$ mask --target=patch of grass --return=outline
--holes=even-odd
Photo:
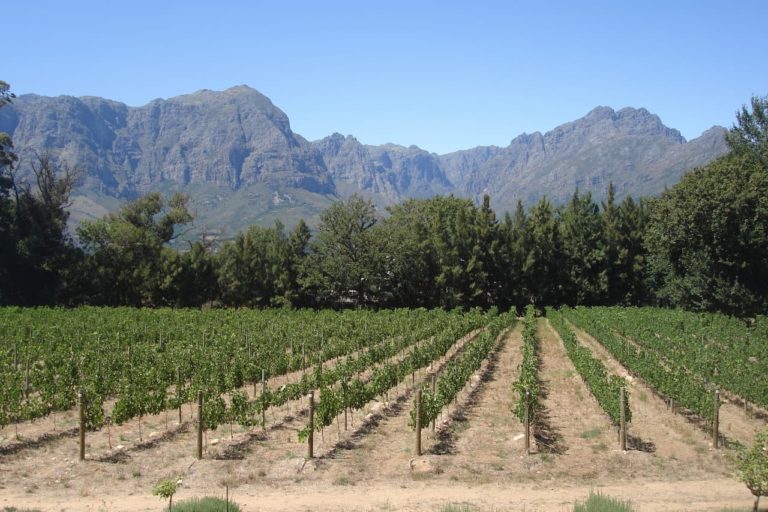
[[[132,477],[135,478],[140,478],[141,476],[141,471],[137,469],[134,469],[132,472]]]
[[[477,509],[469,504],[465,503],[449,503],[444,505],[440,508],[440,512],[471,512]]]
[[[2,509],[2,512],[42,512],[38,509],[21,509],[11,506],[7,506]]]
[[[608,450],[608,446],[604,443],[599,443],[591,446],[593,453],[600,453],[604,452]]]
[[[455,421],[451,427],[451,432],[458,435],[466,431],[469,427],[470,426],[468,421]]]
[[[433,477],[433,473],[411,473],[410,475],[412,480],[415,481],[422,481],[429,480]]]
[[[602,430],[598,427],[594,427],[581,433],[580,436],[583,439],[593,439],[599,436]]]
[[[355,485],[354,481],[350,480],[349,476],[343,475],[338,477],[333,481],[333,485],[342,486],[346,486]]]
[[[224,512],[228,510],[231,512],[240,512],[240,508],[237,504],[230,501],[228,505],[224,499],[213,497],[205,497],[201,498],[194,498],[181,501],[173,505],[172,510],[174,512]]]
[[[588,499],[582,503],[577,502],[574,506],[574,512],[636,512],[630,501],[625,502],[614,498],[604,496],[598,493],[590,492]]]

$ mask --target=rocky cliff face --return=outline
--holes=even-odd
[[[476,148],[440,156],[441,164],[461,195],[477,198],[486,193],[490,194],[496,206],[507,210],[519,200],[530,205],[545,194],[556,203],[563,202],[577,189],[602,197],[609,182],[613,182],[620,196],[631,194],[635,196],[657,194],[667,185],[675,184],[686,170],[705,164],[726,151],[724,129],[715,127],[689,143],[677,131],[664,126],[658,117],[643,109],[626,108],[618,111],[605,107],[598,107],[579,120],[562,125],[543,135],[537,132],[516,137],[506,148]]]
[[[370,196],[381,204],[394,204],[406,198],[424,198],[452,192],[454,187],[441,168],[438,157],[415,146],[406,147],[389,144],[378,146],[363,145],[352,136],[345,137],[337,133],[312,144],[322,153],[329,174],[339,190],[346,195],[355,192]]]
[[[440,156],[415,147],[364,145],[353,137],[336,134],[311,143],[291,131],[288,117],[263,95],[243,85],[221,92],[203,91],[166,100],[157,100],[138,108],[99,98],[21,96],[10,106],[0,109],[0,131],[9,132],[26,162],[32,158],[31,151],[47,151],[80,167],[85,174],[76,203],[76,219],[102,214],[127,199],[152,190],[189,192],[200,217],[199,224],[214,229],[224,228],[231,232],[250,223],[266,223],[289,215],[288,224],[303,216],[311,219],[334,199],[357,193],[370,197],[381,207],[409,198],[421,198],[450,193],[479,200],[489,193],[496,210],[512,210],[519,199],[530,205],[545,194],[556,203],[566,201],[576,188],[600,198],[612,181],[620,195],[652,195],[677,182],[685,171],[704,164],[726,151],[723,128],[715,127],[689,142],[645,109],[598,107],[581,119],[562,125],[547,133],[522,134],[505,147],[479,147]]]
[[[137,109],[99,98],[45,97],[25,95],[15,101],[11,110],[18,120],[9,130],[18,148],[43,148],[82,167],[87,175],[85,186],[111,194],[128,197],[147,192],[166,182],[184,185],[204,183],[227,187],[234,190],[259,182],[278,187],[295,187],[321,194],[334,194],[335,190],[325,168],[321,154],[305,140],[291,131],[287,116],[257,91],[241,85],[222,92],[203,91],[166,100],[157,100]]]

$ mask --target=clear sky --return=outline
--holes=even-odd
[[[690,140],[714,124],[731,127],[737,109],[754,95],[768,95],[768,0],[734,1],[479,1],[279,1],[76,1],[8,0],[2,6],[2,60],[0,78],[10,83],[15,94],[102,96],[135,106],[201,89],[221,90],[244,83],[262,92],[289,116],[294,131],[313,141],[335,132],[354,135],[363,143],[415,145],[439,153],[481,145],[505,145],[521,132],[546,131],[582,116],[597,105],[645,107]]]

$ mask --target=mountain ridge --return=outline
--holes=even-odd
[[[334,134],[311,142],[291,130],[289,117],[266,96],[245,84],[220,91],[203,90],[167,99],[156,99],[139,108],[99,97],[21,95],[0,111],[0,131],[8,131],[22,156],[31,149],[48,151],[55,157],[80,165],[86,175],[76,191],[82,208],[73,215],[76,221],[97,215],[121,202],[153,190],[189,192],[205,226],[211,218],[234,230],[244,222],[267,223],[290,213],[288,225],[302,215],[315,222],[320,211],[334,200],[357,193],[370,198],[381,208],[406,199],[453,193],[477,201],[489,193],[497,210],[512,210],[518,199],[529,205],[545,194],[557,203],[565,201],[577,188],[600,198],[611,180],[621,195],[654,195],[676,182],[686,170],[703,165],[726,151],[724,128],[715,126],[690,141],[644,108],[598,106],[579,119],[558,126],[546,132],[523,133],[511,139],[508,147],[480,146],[439,155],[413,145],[366,145],[351,135]]]

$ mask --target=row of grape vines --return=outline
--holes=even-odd
[[[677,404],[708,420],[712,420],[714,411],[711,393],[699,377],[688,372],[673,361],[661,360],[655,350],[647,350],[629,341],[587,308],[563,308],[562,314],[575,325],[591,334],[629,371],[642,379],[664,397],[674,399]]]
[[[428,388],[424,389],[420,405],[415,403],[410,414],[411,419],[410,424],[414,429],[416,428],[417,406],[421,408],[421,420],[420,425],[425,426],[436,419],[442,410],[449,405],[464,387],[469,379],[481,366],[488,357],[497,343],[499,335],[505,329],[513,326],[516,320],[512,314],[508,313],[500,315],[492,320],[484,331],[472,341],[460,356],[448,363],[437,381],[435,390]]]
[[[539,397],[540,393],[538,372],[539,364],[539,341],[536,335],[536,324],[535,310],[533,306],[528,306],[523,323],[523,336],[522,361],[518,380],[514,384],[514,388],[519,392],[519,398],[516,409],[516,414],[521,422],[525,422],[526,408],[526,391],[528,394],[529,407],[528,412],[530,421],[533,422],[539,409]]]
[[[609,326],[620,336],[627,337],[646,351],[653,352],[669,366],[696,377],[705,385],[714,385],[762,407],[768,407],[768,384],[764,377],[768,368],[768,331],[766,318],[758,318],[755,324],[750,325],[739,319],[720,314],[687,312],[654,308],[589,308],[580,314],[588,315],[596,322]]]
[[[421,310],[320,312],[272,310],[267,311],[223,310],[141,310],[125,308],[32,309],[0,308],[0,427],[74,407],[79,390],[87,397],[87,426],[97,428],[105,421],[105,402],[115,400],[111,413],[115,423],[173,408],[192,400],[199,389],[205,393],[206,415],[212,425],[228,419],[249,424],[259,412],[304,394],[309,389],[327,386],[387,358],[422,339],[435,335],[447,324],[463,329],[483,324],[485,316],[477,311],[464,314]],[[315,369],[295,385],[289,385],[251,400],[241,389],[246,383],[256,384],[264,374],[268,378],[306,368]],[[323,362],[344,357],[344,361],[330,369],[322,369]]]
[[[620,397],[621,389],[625,384],[621,378],[611,374],[602,362],[593,356],[590,350],[578,342],[574,333],[564,320],[561,313],[548,307],[547,312],[547,318],[562,340],[566,351],[574,366],[585,382],[600,406],[610,418],[613,425],[619,426],[621,416],[621,401]],[[629,405],[629,397],[625,390],[625,421],[631,422],[631,409]]]

